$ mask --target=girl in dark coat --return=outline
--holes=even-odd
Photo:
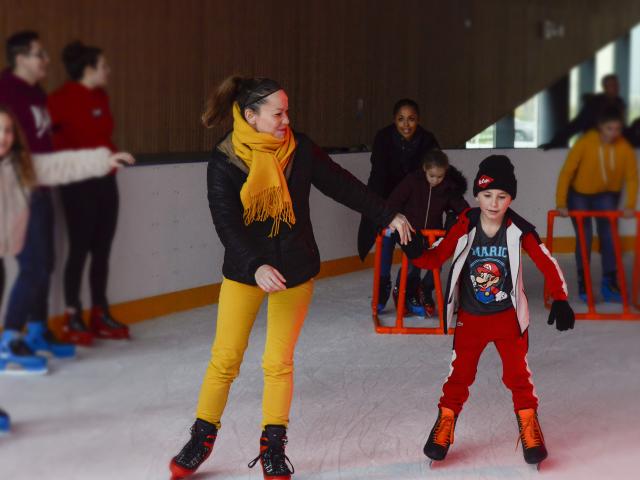
[[[442,229],[444,213],[450,220],[470,206],[463,197],[467,189],[467,181],[460,171],[450,165],[447,155],[439,150],[431,150],[424,154],[422,160],[422,168],[407,175],[394,190],[388,200],[389,207],[403,213],[416,229]],[[432,271],[428,271],[422,279],[420,269],[410,264],[407,279],[407,307],[414,314],[431,316],[434,311],[434,303],[432,294],[434,287]],[[397,300],[399,273],[394,290],[394,299]]]
[[[420,126],[420,113],[418,104],[410,99],[402,99],[395,103],[393,111],[394,123],[380,130],[375,136],[371,158],[372,166],[367,186],[371,190],[386,200],[396,186],[401,182],[406,175],[420,169],[423,154],[429,150],[441,148],[433,134]],[[381,278],[385,279],[380,285],[380,302],[384,307],[391,292],[390,272],[395,242],[389,238],[385,238],[383,242],[382,265]],[[363,216],[358,230],[358,250],[360,258],[364,261],[374,243],[378,230],[373,222]]]

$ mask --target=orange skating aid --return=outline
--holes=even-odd
[[[438,269],[432,270],[435,288],[435,297],[439,320],[439,325],[435,327],[411,327],[405,326],[404,319],[406,304],[407,273],[409,262],[408,258],[403,253],[400,280],[397,298],[397,310],[395,326],[385,326],[381,324],[378,309],[380,290],[380,276],[382,252],[383,231],[376,239],[374,266],[374,276],[372,300],[372,315],[376,333],[383,334],[430,334],[439,335],[452,333],[454,329],[447,329],[444,314],[444,300],[440,273]],[[444,236],[446,232],[442,230],[422,230],[421,232],[431,245],[439,238]],[[434,311],[432,307],[427,309],[428,316],[433,315]]]
[[[569,216],[577,220],[577,225],[579,240],[578,245],[581,250],[582,265],[584,274],[584,284],[588,309],[587,313],[576,313],[574,318],[582,320],[640,320],[640,222],[640,212],[635,212],[636,229],[631,292],[628,292],[624,265],[622,261],[622,247],[617,222],[623,216],[621,211],[569,211]],[[585,239],[583,220],[591,217],[608,219],[610,223],[617,269],[617,282],[619,286],[622,312],[601,313],[596,310],[592,278]],[[548,211],[547,227],[547,237],[545,242],[550,253],[553,249],[553,243],[554,223],[559,214],[557,210]],[[545,305],[549,307],[547,287],[545,283]]]

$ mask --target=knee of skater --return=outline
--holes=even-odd
[[[210,362],[209,367],[209,371],[219,378],[230,381],[234,380],[239,374],[242,358],[230,358],[226,357],[218,358],[213,357]]]
[[[285,377],[289,376],[293,373],[294,369],[294,361],[284,361],[264,360],[262,366],[265,376],[274,377]]]

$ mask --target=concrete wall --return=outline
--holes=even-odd
[[[111,260],[111,277],[109,285],[109,297],[112,304],[219,282],[221,281],[222,247],[213,228],[206,200],[206,163],[187,163],[129,168],[121,172],[118,177],[121,199],[119,222]],[[545,152],[535,149],[525,150],[448,150],[452,163],[464,172],[471,184],[481,160],[491,153],[507,154],[516,165],[516,174],[519,181],[517,198],[513,205],[514,209],[537,226],[542,237],[546,234],[546,212],[554,207],[556,178],[566,155],[564,149]],[[313,224],[322,259],[329,260],[356,255],[356,234],[360,216],[325,197],[314,189],[311,200]],[[66,247],[63,216],[57,201],[57,219],[56,240],[57,262],[52,284],[51,301],[51,314],[62,312],[62,268]],[[368,153],[336,155],[335,160],[365,182],[370,168]],[[569,221],[561,219],[556,228],[556,236],[573,236]],[[7,285],[11,285],[15,272],[15,260],[5,259],[8,270]],[[633,222],[623,221],[621,230],[622,234],[631,235],[635,229]],[[88,297],[84,291],[84,305],[88,305]],[[473,205],[475,200],[468,194],[468,201]]]

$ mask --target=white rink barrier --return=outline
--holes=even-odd
[[[179,163],[128,168],[118,174],[121,203],[118,228],[113,247],[108,297],[113,304],[220,282],[223,251],[212,224],[206,198],[206,162],[196,163]],[[475,150],[447,150],[450,161],[465,174],[469,183],[468,202],[474,205],[471,185],[480,161],[490,154],[505,154],[513,161],[518,182],[518,194],[513,206],[514,210],[536,225],[541,236],[546,233],[546,212],[555,206],[556,179],[566,156],[567,150],[553,150],[546,152],[536,149],[502,150],[479,149]],[[356,242],[359,215],[312,190],[311,204],[313,225],[322,260],[330,260],[357,255]],[[64,217],[56,198],[56,267],[52,281],[50,310],[52,315],[63,313],[62,273],[66,249]],[[366,183],[370,169],[369,153],[333,155],[333,159]],[[5,259],[7,278],[3,307],[5,307],[16,270],[15,259]],[[555,237],[574,236],[569,220],[557,223]],[[633,222],[622,222],[621,235],[633,235]],[[85,278],[83,289],[83,306],[90,303]]]

